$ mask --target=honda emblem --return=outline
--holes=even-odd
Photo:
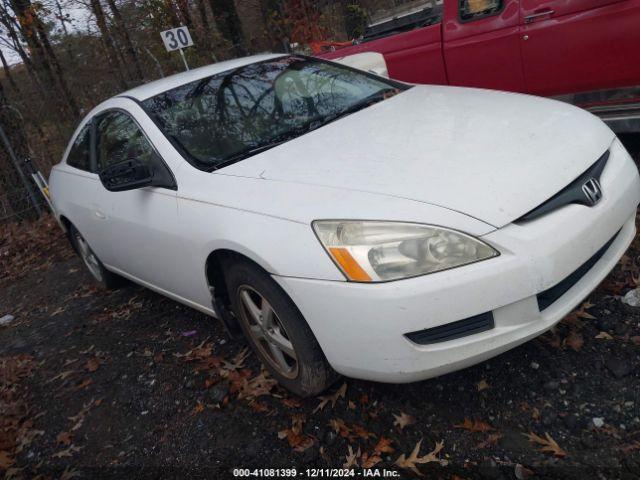
[[[602,196],[602,190],[600,185],[597,179],[592,178],[585,182],[582,187],[582,191],[591,206],[595,205],[601,200]]]

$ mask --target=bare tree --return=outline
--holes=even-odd
[[[90,0],[90,5],[92,12],[96,18],[96,22],[101,34],[101,39],[106,51],[108,60],[115,74],[120,85],[124,89],[128,88],[125,80],[119,59],[119,54],[108,27],[105,13],[99,0]]]
[[[106,0],[113,15],[114,22],[120,37],[122,38],[126,50],[133,64],[135,74],[136,78],[140,80],[144,79],[144,75],[141,67],[139,58],[119,9],[114,0]]]

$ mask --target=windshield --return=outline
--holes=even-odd
[[[319,60],[297,56],[288,56],[253,64],[177,87],[145,100],[142,105],[164,133],[194,166],[206,170],[213,170],[263,151],[393,95],[409,87],[349,68]]]

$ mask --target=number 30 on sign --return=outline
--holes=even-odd
[[[185,48],[193,45],[193,42],[187,27],[183,26],[161,32],[161,36],[167,51],[171,52],[172,51]]]

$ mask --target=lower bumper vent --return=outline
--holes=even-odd
[[[408,339],[417,344],[423,345],[443,342],[459,338],[489,330],[494,328],[494,320],[492,312],[488,312],[458,321],[436,327],[413,332],[405,334]]]
[[[602,257],[609,248],[616,238],[619,232],[581,266],[558,284],[538,294],[537,299],[538,307],[541,312],[549,307],[584,277]]]

